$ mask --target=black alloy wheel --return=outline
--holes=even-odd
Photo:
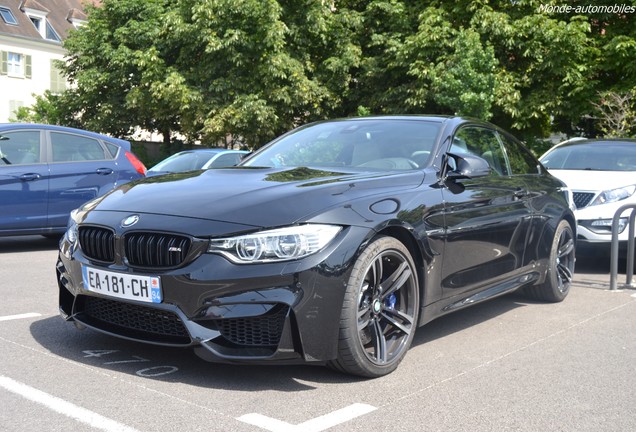
[[[570,224],[563,219],[558,225],[554,235],[548,266],[545,282],[540,285],[528,287],[524,290],[528,296],[541,301],[554,302],[560,302],[568,295],[573,278],[575,263],[575,242],[573,232]]]
[[[395,370],[408,351],[416,329],[419,309],[419,294],[417,274],[414,263],[408,250],[401,242],[391,237],[379,237],[368,246],[358,259],[349,280],[342,310],[338,358],[330,364],[338,370],[357,375],[368,377],[377,377],[385,375]]]

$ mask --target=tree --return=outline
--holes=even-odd
[[[251,146],[257,146],[286,130],[304,122],[330,116],[340,104],[341,96],[351,78],[349,69],[359,61],[359,53],[349,40],[350,27],[355,26],[354,17],[334,12],[328,4],[316,2],[261,0],[212,0],[205,2],[194,0],[182,0],[179,8],[170,12],[163,36],[168,42],[190,93],[196,95],[194,102],[182,116],[184,127],[194,135],[213,142],[228,134],[243,137]]]
[[[604,136],[615,138],[626,138],[632,136],[636,130],[636,106],[635,102],[636,88],[630,93],[621,94],[609,91],[605,92],[599,94],[599,102],[592,103],[596,110],[598,128],[603,132]]]

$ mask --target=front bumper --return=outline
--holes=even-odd
[[[197,354],[207,360],[221,362],[323,362],[336,357],[339,323],[343,299],[352,264],[364,242],[372,233],[364,228],[348,227],[325,250],[301,260],[279,263],[236,265],[218,255],[204,253],[181,268],[166,270],[138,270],[91,261],[78,249],[74,251],[66,240],[62,241],[56,269],[59,288],[59,312],[66,319],[107,334],[131,340],[161,345],[194,347]],[[160,277],[163,294],[162,304],[144,303],[105,296],[86,290],[82,278],[82,264],[107,270]]]

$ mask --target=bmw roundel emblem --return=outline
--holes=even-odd
[[[125,228],[128,227],[129,227],[135,224],[139,221],[139,215],[133,215],[129,216],[122,221],[121,226]]]

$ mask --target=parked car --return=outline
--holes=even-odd
[[[248,152],[239,150],[231,150],[219,148],[206,148],[204,149],[197,149],[182,151],[170,156],[157,164],[148,170],[147,176],[152,176],[172,173],[176,173],[202,169],[233,166],[237,165]]]
[[[146,168],[131,151],[130,142],[78,129],[48,125],[7,123],[0,126],[0,236],[36,234],[50,236],[61,236],[65,232],[70,211],[124,183],[144,177]]]
[[[310,124],[283,135],[232,168],[187,172],[129,183],[75,211],[61,246],[57,266],[60,307],[63,318],[114,336],[161,345],[192,347],[204,359],[223,362],[325,363],[338,370],[366,377],[382,376],[394,370],[406,354],[417,328],[437,317],[521,288],[533,298],[551,302],[563,301],[569,291],[575,259],[575,222],[563,183],[542,169],[535,157],[512,136],[491,124],[457,117],[401,116],[345,119]]]
[[[636,140],[624,139],[596,139],[592,140],[578,139],[557,145],[544,154],[540,159],[544,166],[555,176],[565,182],[572,191],[576,210],[578,243],[586,253],[597,251],[608,254],[611,242],[612,222],[615,212],[624,204],[636,204]],[[619,240],[625,242],[628,238],[627,224],[630,213],[628,210],[619,221]]]

